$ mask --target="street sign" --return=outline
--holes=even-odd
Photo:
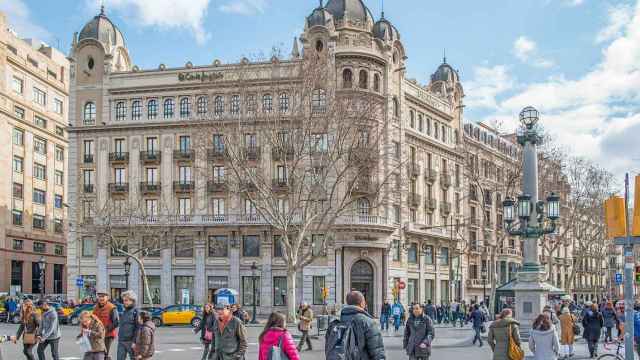
[[[84,279],[81,277],[77,277],[76,280],[76,286],[80,288],[82,288],[84,285]]]
[[[619,285],[623,283],[623,277],[621,273],[616,273],[615,276],[615,281],[617,285]]]

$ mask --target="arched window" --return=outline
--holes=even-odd
[[[231,98],[231,104],[230,102],[231,107],[230,110],[231,114],[235,115],[239,115],[240,113],[240,96],[238,95],[233,95]]]
[[[172,118],[174,115],[175,107],[175,103],[174,99],[170,98],[164,101],[164,117],[165,119]]]
[[[286,92],[282,92],[279,96],[279,111],[282,113],[288,113],[289,111],[290,102],[289,100],[289,96]]]
[[[352,88],[353,79],[353,75],[351,70],[349,69],[344,69],[343,72],[343,88]]]
[[[157,117],[158,109],[158,105],[157,100],[153,99],[152,99],[148,101],[147,108],[147,115],[149,120],[153,120]]]
[[[188,118],[190,115],[190,110],[191,112],[190,105],[190,99],[187,97],[185,97],[180,100],[180,117],[183,118]]]
[[[273,98],[271,94],[265,94],[263,95],[262,104],[263,112],[266,113],[271,113],[273,109]]]
[[[224,112],[224,100],[223,96],[219,95],[214,98],[214,115],[219,116],[223,114]]]
[[[395,117],[399,117],[400,115],[399,107],[399,103],[397,97],[394,97],[393,100],[393,113]]]
[[[365,70],[360,70],[359,75],[359,87],[362,89],[368,89],[368,72]]]
[[[142,113],[142,106],[141,102],[142,101],[136,100],[132,102],[132,113],[131,111],[132,116],[132,120],[140,120]]]
[[[116,103],[116,120],[118,121],[122,121],[126,119],[126,105],[124,101],[121,101]]]
[[[323,89],[315,89],[312,93],[312,113],[322,113],[326,112],[326,91]]]
[[[368,216],[370,213],[370,204],[369,200],[365,198],[362,198],[358,200],[358,215],[363,216]]]
[[[95,103],[91,102],[87,102],[84,107],[84,112],[83,121],[84,125],[95,125],[96,117],[96,107]]]
[[[196,102],[197,108],[197,113],[201,115],[204,114],[206,114],[208,109],[208,100],[206,96],[201,96],[197,98],[197,104]]]
[[[374,79],[373,88],[375,92],[380,92],[380,78],[379,74],[374,74]]]

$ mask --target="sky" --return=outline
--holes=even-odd
[[[504,132],[516,128],[519,110],[530,104],[541,111],[541,124],[573,155],[589,158],[614,173],[620,184],[625,171],[640,173],[640,16],[640,0],[387,0],[384,5],[385,17],[397,27],[407,54],[407,76],[426,84],[446,53],[447,62],[459,70],[465,92],[465,121],[496,123]],[[269,57],[274,46],[289,55],[293,39],[303,31],[305,19],[318,4],[319,0],[30,0],[0,0],[0,10],[8,14],[10,24],[23,37],[36,37],[67,52],[74,33],[99,12],[100,3],[104,3],[107,15],[121,30],[134,63],[142,68],[156,68],[161,63],[171,66],[183,66],[188,60],[196,65],[211,64],[215,58],[225,62],[237,62],[244,56],[252,59]],[[383,0],[363,0],[377,19],[380,15]]]

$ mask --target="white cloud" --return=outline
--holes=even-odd
[[[227,13],[230,13],[244,15],[254,15],[259,13],[263,13],[266,7],[266,0],[232,0],[224,4],[219,7],[220,11]]]
[[[47,30],[37,25],[32,21],[29,9],[22,0],[0,0],[0,11],[3,11],[6,15],[11,28],[15,30],[20,38],[37,38],[41,40],[50,41],[52,36]]]
[[[185,29],[191,32],[199,45],[205,42],[212,36],[205,29],[203,24],[209,5],[210,0],[194,0],[186,1],[164,0],[104,0],[108,12],[112,9],[117,9],[126,17],[132,18],[131,23],[138,23],[144,26],[155,26],[168,29],[181,28]],[[96,9],[100,6],[100,2],[92,1]]]
[[[530,39],[525,36],[521,36],[516,39],[513,45],[513,53],[521,62],[529,64],[536,67],[545,68],[553,67],[554,63],[553,62],[540,56],[538,53],[537,45],[534,41]]]
[[[633,15],[633,8],[627,4],[620,4],[617,6],[612,6],[608,11],[609,18],[607,27],[606,27],[599,32],[596,37],[596,43],[600,43],[608,41],[621,35],[621,31],[627,23],[629,23]]]
[[[473,71],[474,75],[473,80],[464,83],[465,92],[467,95],[465,99],[466,106],[493,109],[498,109],[496,97],[500,94],[513,88],[514,82],[506,67],[501,65],[490,67],[475,67]]]

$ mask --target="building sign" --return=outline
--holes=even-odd
[[[179,81],[191,81],[210,82],[222,79],[224,76],[222,72],[215,72],[199,71],[194,72],[188,72],[178,73],[178,77]]]

